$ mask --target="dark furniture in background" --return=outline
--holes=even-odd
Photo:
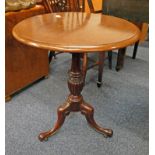
[[[149,21],[149,0],[103,0],[103,4],[102,2],[103,8],[103,14],[105,14],[112,15],[118,17],[123,18],[132,22],[138,26],[140,30],[142,28],[142,24],[144,23],[148,23]],[[122,68],[124,63],[124,59],[126,48],[126,47],[123,48],[118,50],[118,55],[116,69],[118,71]],[[139,39],[134,45],[133,55],[132,58],[135,59],[136,57],[138,47],[139,43]],[[111,53],[109,56],[111,57],[110,59],[112,60],[112,50]]]
[[[35,7],[24,10],[22,10],[14,12],[6,12],[5,15],[5,83],[6,83],[5,87],[5,91],[6,101],[10,99],[13,94],[37,80],[43,77],[48,75],[49,69],[48,58],[48,54],[47,50],[38,49],[36,48],[24,45],[15,40],[12,35],[12,30],[15,25],[19,22],[24,19],[35,15],[42,14],[44,13],[44,7],[40,5],[36,5]],[[26,28],[29,29],[29,27]]]

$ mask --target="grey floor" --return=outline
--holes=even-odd
[[[57,59],[53,61],[50,67],[50,75],[48,79],[42,80],[39,82],[26,89],[14,97],[10,102],[6,103],[6,155],[148,155],[149,149],[148,150],[149,142],[149,93],[149,48],[141,46],[138,50],[137,60],[131,59],[132,47],[129,47],[127,53],[124,69],[117,73],[114,68],[116,61],[116,57],[114,54],[113,65],[113,69],[109,71],[106,60],[103,77],[103,85],[100,89],[96,87],[97,72],[97,68],[89,70],[87,74],[85,87],[82,92],[85,100],[93,105],[95,110],[95,119],[101,126],[112,128],[114,132],[113,138],[105,138],[100,134],[91,129],[88,125],[84,117],[79,113],[71,113],[67,118],[63,126],[59,131],[59,132],[52,137],[46,142],[40,142],[37,137],[39,133],[53,126],[56,119],[56,110],[58,105],[62,104],[69,92],[66,83],[68,70],[70,65],[71,55],[69,54],[60,54]]]

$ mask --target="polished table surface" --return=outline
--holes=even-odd
[[[84,101],[83,96],[80,94],[84,86],[84,79],[81,71],[80,60],[80,53],[85,52],[93,52],[98,51],[102,52],[113,49],[122,48],[128,45],[132,44],[138,40],[140,34],[139,30],[136,26],[129,22],[125,20],[114,17],[102,15],[103,14],[95,14],[71,12],[64,13],[56,13],[41,15],[29,18],[19,23],[14,27],[13,32],[14,37],[19,41],[25,44],[32,46],[49,50],[54,50],[64,52],[68,52],[72,53],[72,61],[71,68],[69,73],[68,86],[70,93],[67,99],[63,105],[59,106],[57,113],[58,118],[53,128],[38,135],[41,141],[45,140],[57,132],[63,124],[67,115],[71,112],[81,112],[85,116],[88,123],[91,127],[106,137],[111,137],[113,134],[113,130],[101,127],[97,124],[94,118],[94,109],[91,105]]]
[[[69,13],[59,13],[47,14],[33,17],[25,20],[16,25],[14,29],[13,34],[16,39],[28,45],[46,49],[55,50],[60,50],[64,52],[89,52],[109,50],[120,48],[127,46],[133,43],[138,39],[139,29],[133,24],[125,20],[116,17],[108,16],[100,14],[78,13],[74,12]]]

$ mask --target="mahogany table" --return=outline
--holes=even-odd
[[[16,25],[13,30],[13,36],[19,41],[30,46],[44,49],[67,52],[72,53],[72,62],[70,72],[69,71],[68,87],[70,91],[70,94],[64,104],[59,107],[57,111],[58,118],[56,123],[54,127],[48,131],[43,133],[39,134],[39,138],[41,141],[46,140],[51,136],[57,132],[63,124],[66,116],[70,114],[70,112],[76,112],[80,111],[85,116],[87,121],[89,125],[97,131],[102,134],[106,137],[111,137],[113,133],[112,129],[103,128],[98,125],[94,119],[94,108],[90,105],[84,101],[83,97],[81,94],[84,84],[83,76],[81,71],[80,64],[80,53],[87,52],[96,52],[94,51],[102,52],[125,47],[137,41],[140,33],[137,27],[131,23],[125,20],[118,18],[110,16],[99,14],[95,14],[72,12],[67,12],[65,13],[55,13],[40,15],[26,19]]]

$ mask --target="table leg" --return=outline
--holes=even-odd
[[[137,52],[139,43],[139,39],[135,44],[134,47],[132,59],[136,59]]]
[[[106,137],[111,137],[113,133],[114,132],[110,129],[103,128],[101,127],[95,122],[94,117],[94,111],[93,107],[92,107],[84,101],[82,96],[81,93],[82,90],[84,85],[84,80],[83,75],[80,68],[80,54],[78,53],[73,53],[72,56],[72,63],[70,73],[69,71],[68,87],[70,91],[70,95],[69,95],[67,100],[66,101],[63,105],[59,107],[57,112],[58,118],[56,123],[54,127],[48,131],[46,132],[41,133],[39,136],[39,140],[42,141],[47,139],[58,131],[63,124],[65,120],[65,117],[71,112],[77,112],[81,111],[82,114],[84,114],[89,125],[97,131],[102,134]]]
[[[103,71],[104,66],[105,54],[104,52],[99,52],[99,61],[98,72],[98,76],[97,87],[101,87],[102,83],[102,79]]]
[[[122,69],[124,65],[125,54],[126,52],[126,47],[124,48],[122,48],[118,50],[117,60],[116,71],[118,71]]]
[[[112,69],[112,63],[113,51],[107,51],[108,53],[108,61],[109,69]]]

